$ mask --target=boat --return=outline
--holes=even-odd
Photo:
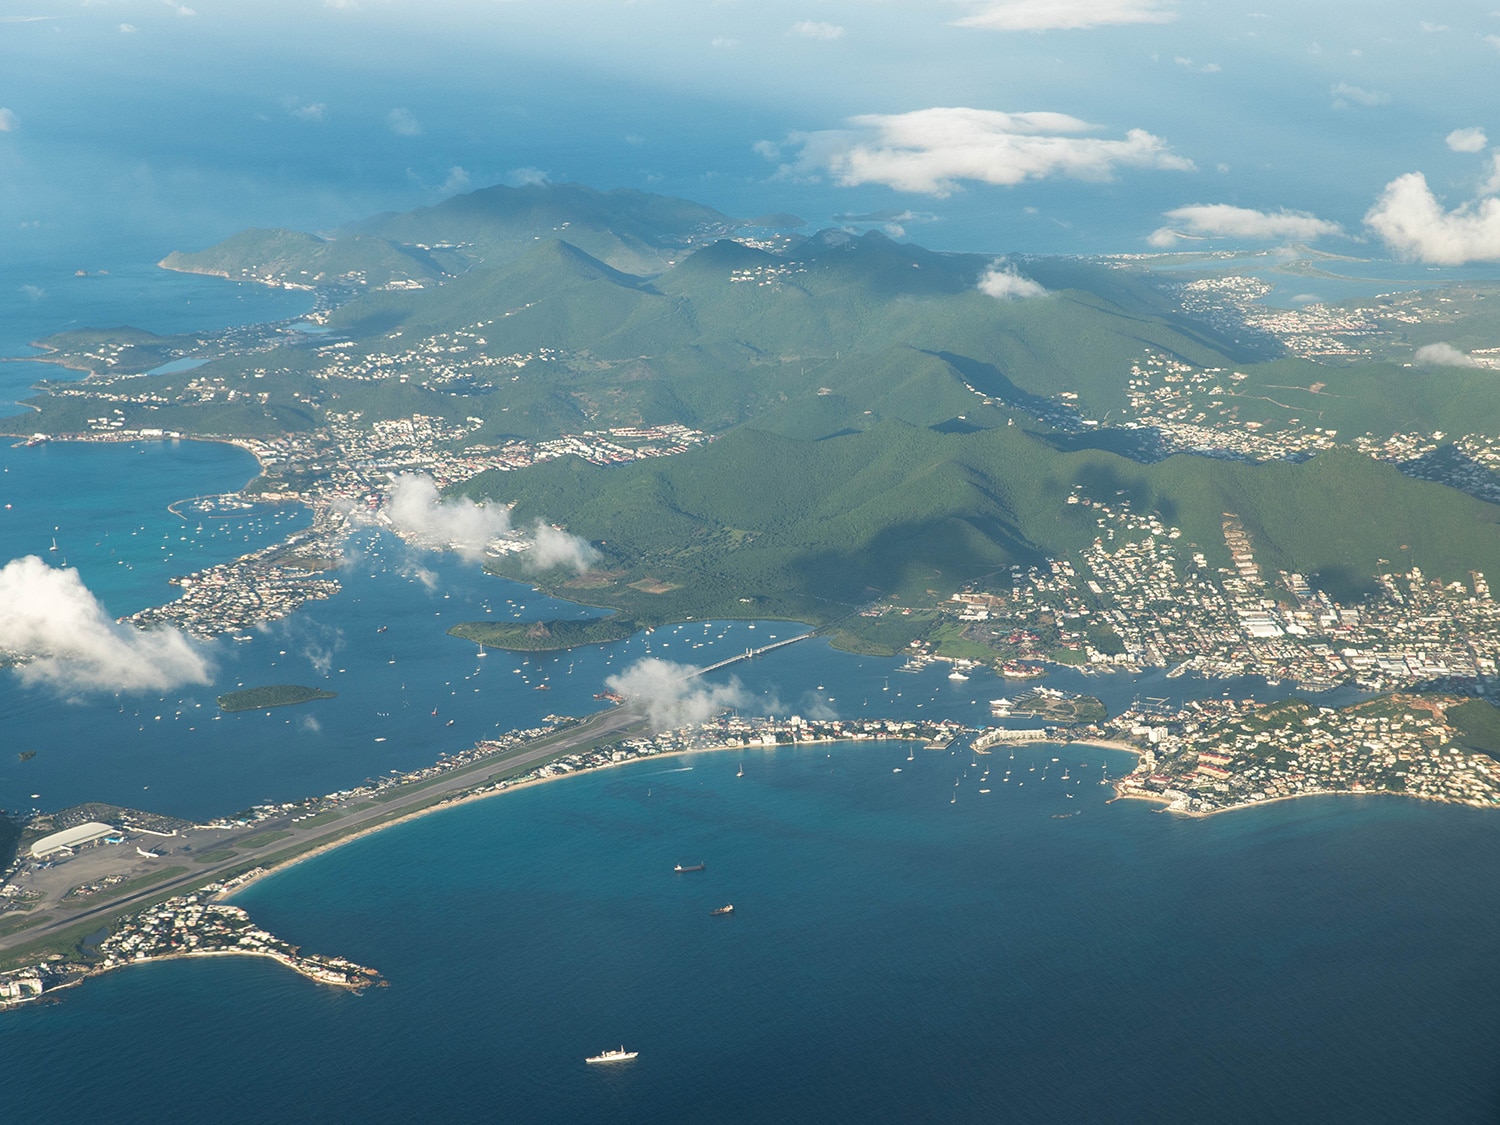
[[[948,679],[955,681],[967,681],[970,677],[962,671],[956,669],[949,673]]]
[[[587,1064],[614,1063],[633,1060],[639,1056],[637,1051],[626,1051],[622,1045],[617,1049],[604,1051],[597,1055],[585,1058]]]
[[[732,914],[734,910],[733,904],[727,904],[711,911],[711,916],[719,916]]]
[[[674,873],[689,873],[702,871],[706,869],[706,863],[700,863],[689,865],[676,864],[674,867]]]
[[[741,778],[744,776],[743,763],[740,763],[736,776]]]

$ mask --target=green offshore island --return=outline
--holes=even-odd
[[[297,685],[269,685],[243,689],[220,694],[217,698],[218,707],[225,712],[235,712],[297,705],[309,702],[337,698],[337,692]]]

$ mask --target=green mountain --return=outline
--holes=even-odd
[[[1023,300],[998,300],[980,289],[992,258],[932,251],[870,232],[734,241],[735,220],[691,202],[632,191],[600,192],[574,184],[485,189],[406,214],[378,216],[323,237],[286,231],[249,231],[196,255],[173,254],[164,264],[277,283],[338,286],[354,295],[327,315],[327,334],[277,334],[196,369],[110,386],[105,407],[83,387],[41,396],[16,427],[62,433],[100,424],[240,437],[319,432],[336,412],[345,427],[420,416],[450,422],[458,445],[544,439],[610,427],[677,422],[719,435],[717,441],[676,457],[599,470],[568,458],[469,481],[466,492],[519,503],[518,519],[546,516],[603,545],[608,560],[587,597],[645,621],[743,608],[824,620],[879,593],[915,597],[1090,543],[1097,529],[1066,497],[1076,484],[1101,497],[1123,491],[1178,526],[1212,560],[1223,563],[1222,514],[1238,513],[1266,570],[1300,570],[1345,596],[1366,590],[1380,559],[1453,579],[1497,564],[1496,509],[1446,487],[1416,481],[1346,446],[1299,463],[1258,464],[1184,456],[1146,465],[1095,447],[1143,433],[1090,426],[1131,409],[1131,368],[1152,352],[1201,368],[1229,369],[1176,402],[1183,421],[1245,434],[1295,427],[1383,437],[1397,431],[1500,432],[1500,400],[1479,368],[1432,373],[1391,363],[1329,364],[1243,352],[1217,329],[1189,318],[1156,277],[1118,262],[1024,259],[1010,265],[1047,291]],[[121,330],[54,338],[55,360],[134,374],[170,355],[202,355],[208,344]],[[308,456],[281,478],[295,488],[317,478],[321,457]],[[1487,325],[1488,309],[1476,296],[1471,319]]]
[[[667,267],[685,247],[718,233],[726,233],[741,224],[711,208],[681,199],[626,189],[602,192],[580,184],[541,184],[513,187],[497,185],[450,198],[437,205],[405,213],[382,215],[341,228],[340,235],[362,234],[405,245],[453,247],[492,266],[519,256],[536,240],[564,240],[624,271],[651,273]]]
[[[481,475],[461,490],[472,497],[516,502],[519,519],[544,514],[602,545],[618,575],[609,587],[590,587],[587,598],[649,621],[730,612],[745,599],[765,612],[825,621],[879,595],[921,599],[1016,563],[1027,564],[1087,545],[1098,534],[1087,509],[1064,503],[1078,484],[1094,496],[1130,495],[1137,510],[1157,510],[1216,565],[1230,565],[1221,530],[1224,512],[1235,511],[1252,536],[1263,568],[1308,573],[1340,597],[1368,593],[1381,559],[1454,580],[1500,566],[1500,509],[1447,488],[1407,478],[1393,468],[1353,452],[1331,452],[1306,462],[1254,464],[1181,456],[1147,466],[1101,451],[1066,453],[1014,426],[955,434],[889,421],[868,430],[816,441],[741,427],[709,446],[670,460],[599,469],[570,458],[516,473]],[[676,589],[653,595],[631,585],[644,577]]]
[[[669,268],[693,246],[742,225],[713,209],[684,200],[630,190],[602,192],[576,184],[538,184],[515,188],[498,185],[451,198],[437,205],[405,213],[381,215],[339,228],[326,237],[281,229],[244,231],[200,252],[171,252],[160,264],[166,268],[257,282],[311,286],[362,285],[376,289],[394,284],[431,283],[481,265],[494,268],[524,257],[538,242],[564,241],[621,270],[649,274]]]
[[[190,253],[175,251],[159,262],[162,267],[182,272],[212,274],[233,280],[312,287],[328,285],[366,285],[377,288],[393,284],[435,282],[446,274],[431,254],[417,248],[395,245],[385,240],[357,234],[330,240],[286,229],[256,230],[246,230],[206,250]]]

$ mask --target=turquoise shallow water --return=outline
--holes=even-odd
[[[143,1121],[188,1105],[196,1118],[219,1120],[770,1121],[1493,1121],[1499,1095],[1500,973],[1493,920],[1500,901],[1500,824],[1474,811],[1375,798],[1311,799],[1203,821],[1173,820],[1137,803],[1108,804],[1095,778],[1112,752],[1041,747],[991,757],[987,796],[967,758],[887,743],[652,760],[504,795],[392,829],[253,886],[238,899],[261,923],[314,951],[339,952],[383,970],[391,985],[358,997],[318,987],[266,962],[177,962],[121,971],[0,1023],[0,1043],[28,1069],[6,1099],[17,1115]],[[621,1068],[585,1067],[583,1056],[623,1041],[641,1057]],[[706,872],[676,877],[671,864],[702,859]],[[1031,784],[995,784],[1007,767]],[[707,914],[726,901],[737,907],[728,919]]]

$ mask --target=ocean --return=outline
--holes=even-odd
[[[1177,820],[1136,801],[1110,804],[1097,776],[1127,764],[1116,751],[1040,746],[978,758],[884,742],[655,759],[529,788],[407,823],[256,883],[236,899],[257,921],[311,951],[344,954],[382,971],[390,985],[358,996],[315,985],[266,961],[179,961],[123,970],[0,1021],[0,1041],[27,1069],[6,1095],[16,1119],[469,1121],[1490,1122],[1499,1103],[1500,979],[1492,922],[1500,902],[1500,825],[1482,812],[1385,798],[1315,798],[1196,821]],[[585,1066],[584,1057],[622,1043],[641,1057],[614,1067]],[[698,861],[704,873],[673,875],[673,863]]]
[[[23,1062],[4,1097],[15,1120],[706,1121],[1494,1121],[1500,1113],[1499,819],[1475,810],[1380,797],[1311,798],[1194,821],[1109,798],[1099,779],[1130,759],[1106,750],[1036,746],[979,757],[881,742],[646,761],[505,794],[410,822],[264,879],[238,896],[257,922],[310,951],[343,955],[382,971],[390,986],[357,996],[316,985],[269,962],[220,959],[131,967],[0,1018],[0,1050]],[[331,790],[463,748],[485,734],[592,709],[605,678],[646,654],[699,665],[802,630],[792,622],[693,622],[574,653],[485,655],[444,631],[457,620],[591,613],[371,531],[357,536],[338,596],[212,650],[213,683],[167,694],[101,695],[0,681],[0,806],[17,811],[100,799],[198,819]],[[28,553],[75,568],[113,616],[170,595],[167,578],[282,535],[305,514],[282,508],[199,524],[166,511],[172,500],[244,484],[254,463],[231,447],[183,442],[0,448],[4,559]],[[956,684],[939,668],[906,675],[895,661],[840,653],[812,639],[714,675],[739,678],[754,710],[984,720],[988,699],[1015,689],[983,673]],[[1134,695],[1243,694],[1256,685],[1058,673],[1048,681],[1125,706]],[[330,687],[339,698],[303,707],[217,716],[216,693],[271,681]],[[280,311],[281,295],[190,279],[205,292],[196,327]],[[165,329],[184,311],[172,277],[165,297],[120,295],[122,318]],[[0,352],[23,355],[36,309],[5,321]],[[585,1067],[583,1057],[622,1043],[641,1057],[617,1068]],[[19,365],[0,365],[6,396],[20,398]],[[676,877],[671,865],[702,860],[705,873]]]

